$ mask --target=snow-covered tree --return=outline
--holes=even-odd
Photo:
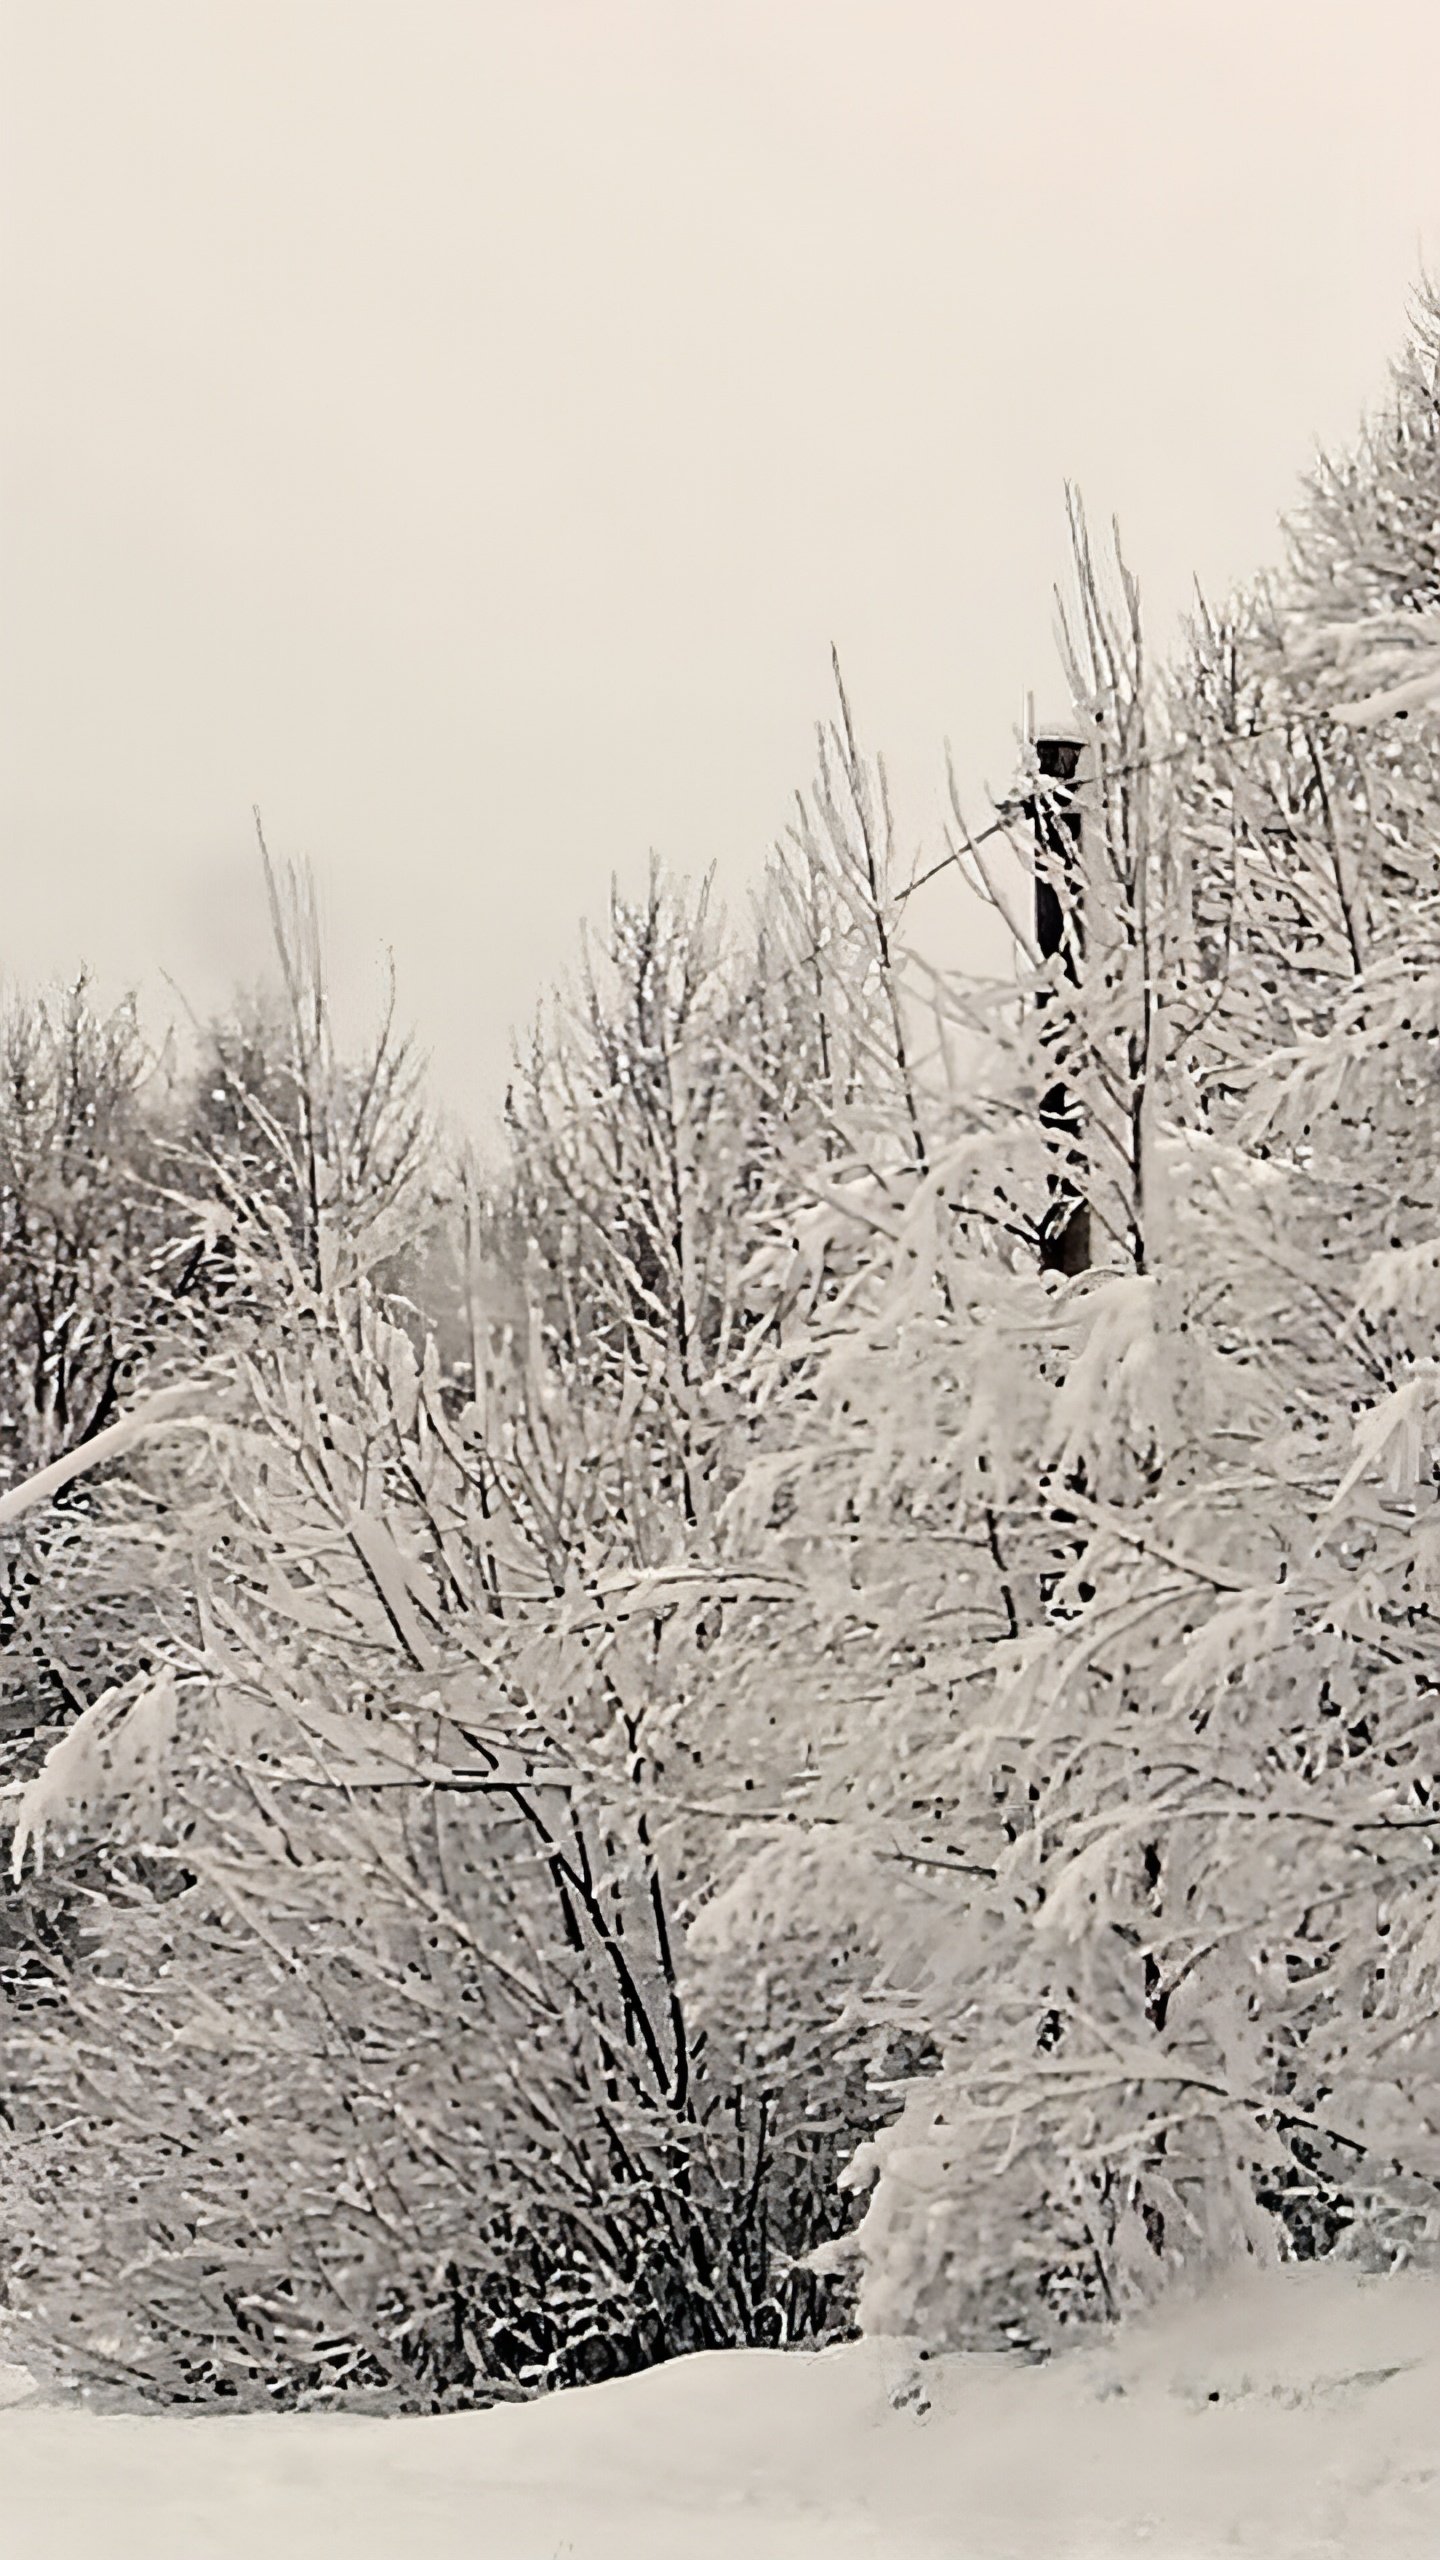
[[[220,1364],[219,1474],[194,1516],[198,1637],[179,1629],[159,1675],[94,1702],[28,1791],[16,1843],[22,1870],[76,1831],[144,1843],[143,1882],[96,1913],[93,1961],[26,2032],[33,2105],[9,2163],[15,2284],[37,2352],[94,2374],[111,2358],[155,2391],[289,2394],[363,2385],[424,2402],[600,2372],[673,2350],[814,2325],[826,2292],[793,2263],[845,2214],[834,2172],[864,2115],[863,2053],[823,2000],[799,2012],[711,1968],[702,2004],[682,1942],[720,1808],[705,1798],[703,1730],[725,1712],[716,1623],[768,1577],[720,1567],[706,1541],[697,1454],[713,1472],[754,1312],[730,1298],[745,1240],[725,1225],[726,1184],[763,1118],[722,1043],[741,1009],[727,982],[653,982],[655,948],[675,922],[656,908],[637,942],[616,918],[618,997],[607,1011],[593,970],[582,1036],[536,1064],[517,1181],[496,1203],[470,1202],[470,1394],[386,1283],[414,1198],[339,1180],[327,1138],[309,1227],[234,1184],[235,1293],[269,1319]],[[634,1074],[615,1127],[575,1105],[589,1043],[592,1106],[618,1057]],[[301,1128],[328,1131],[338,1117],[325,1048],[314,1047]],[[796,2048],[797,2025],[822,2015],[841,2086],[825,2090]],[[747,1099],[740,1129],[715,1099],[727,1075]],[[104,2191],[106,2218],[74,2217],[64,2199]],[[318,964],[301,943],[302,996]]]
[[[788,1445],[749,1498],[816,1601],[784,1639],[851,1691],[821,1768],[808,1866],[868,1910],[899,2013],[940,2052],[854,2170],[874,2187],[861,2235],[864,2318],[941,2338],[1041,2336],[1060,2319],[1116,2309],[1194,2262],[1241,2251],[1349,2246],[1383,2258],[1435,2244],[1433,1718],[1427,1516],[1432,1496],[1434,888],[1439,801],[1421,691],[1355,716],[1353,663],[1325,676],[1351,518],[1434,522],[1434,373],[1412,364],[1401,379],[1411,425],[1370,450],[1418,488],[1329,517],[1323,629],[1315,621],[1317,560],[1197,648],[1196,673],[1160,705],[1148,696],[1133,614],[1106,615],[1081,541],[1082,650],[1071,654],[1085,771],[1084,963],[1070,987],[1037,981],[1030,1024],[976,1063],[949,1124],[973,1163],[985,1094],[1005,1094],[1005,1199],[1034,1198],[1034,1054],[1053,1059],[1061,1005],[1092,1227],[1092,1267],[1067,1277],[914,1208],[815,1344]],[[771,1853],[731,1890],[779,1910],[797,1870]]]

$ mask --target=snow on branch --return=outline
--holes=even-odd
[[[58,1833],[73,1833],[83,1819],[104,1810],[133,1813],[138,1804],[155,1796],[176,1728],[179,1695],[169,1673],[109,1690],[91,1702],[49,1751],[39,1771],[20,1793],[12,1843],[11,1874],[18,1885],[30,1856],[37,1876],[42,1872],[46,1842]]]
[[[139,1407],[0,1495],[0,1530],[10,1526],[34,1508],[49,1500],[76,1478],[124,1454],[157,1431],[183,1418],[193,1420],[199,1417],[184,1414],[185,1407],[194,1403],[194,1389],[188,1383],[158,1391]]]
[[[1365,689],[1333,705],[1333,719],[1352,729],[1372,728],[1387,718],[1440,707],[1440,614],[1418,613],[1368,617],[1356,624],[1328,625],[1318,631],[1305,654],[1313,655],[1322,648],[1333,648],[1336,673]]]

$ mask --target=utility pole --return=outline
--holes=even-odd
[[[1024,807],[1035,841],[1035,930],[1041,960],[1061,958],[1066,979],[1079,990],[1084,957],[1083,820],[1079,789],[1082,742],[1078,736],[1053,729],[1034,740],[1041,785]],[[1072,1083],[1076,1026],[1071,1009],[1054,1005],[1054,989],[1045,989],[1039,1003],[1050,1012],[1041,1032],[1042,1043],[1053,1055],[1055,1075],[1040,1100],[1039,1119],[1051,1151],[1050,1200],[1040,1235],[1041,1268],[1072,1275],[1091,1267],[1091,1211],[1086,1192],[1081,1100]]]

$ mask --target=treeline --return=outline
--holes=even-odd
[[[16,1851],[5,1928],[0,2258],[18,2353],[69,2376],[179,2398],[453,2405],[612,2373],[696,2346],[809,2341],[867,2325],[935,2344],[1040,2344],[1234,2254],[1433,2255],[1440,2207],[1436,1697],[1440,938],[1440,304],[1424,296],[1381,423],[1306,491],[1284,563],[1151,675],[1132,586],[1097,570],[1077,511],[1068,656],[1078,762],[1074,785],[1034,771],[983,835],[957,827],[945,856],[1012,924],[1016,970],[993,987],[930,971],[911,944],[884,783],[843,698],[743,931],[660,877],[612,912],[516,1063],[499,1168],[450,1165],[391,1029],[356,1063],[336,1056],[304,884],[270,870],[281,993],[210,1034],[197,1070],[147,1066],[128,1017],[11,1007],[0,1109],[0,1390],[11,1486],[94,1444],[50,1499],[7,1498],[3,1703]],[[1038,838],[1061,932],[1042,953],[1025,865]]]

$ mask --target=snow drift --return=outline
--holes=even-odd
[[[954,2355],[923,2362],[894,2340],[805,2354],[711,2353],[528,2405],[439,2419],[111,2416],[45,2402],[13,2369],[0,2434],[8,2560],[299,2560],[474,2560],[731,2560],[1111,2560],[1132,2550],[1177,2560],[1241,2553],[1273,2560],[1427,2560],[1440,2546],[1440,2280],[1321,2267],[1252,2274],[1041,2366]]]

